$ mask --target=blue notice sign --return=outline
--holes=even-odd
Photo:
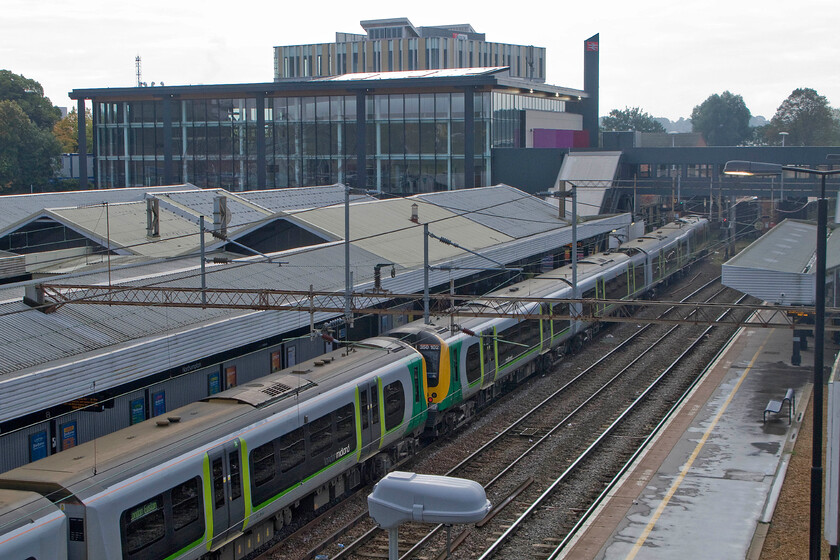
[[[145,414],[145,399],[141,397],[130,401],[130,424],[133,425],[142,422],[146,419]]]
[[[215,372],[208,375],[208,389],[209,395],[213,395],[218,393],[221,391],[220,374],[219,372]]]
[[[154,393],[152,397],[153,411],[153,416],[163,415],[166,411],[165,396],[165,391],[159,391],[161,392]]]
[[[29,436],[30,450],[30,461],[34,461],[47,457],[47,431],[42,431],[37,433],[36,433]]]

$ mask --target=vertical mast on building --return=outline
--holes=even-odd
[[[135,59],[136,75],[136,80],[137,80],[136,84],[137,88],[142,86],[141,73],[141,58],[138,54]]]

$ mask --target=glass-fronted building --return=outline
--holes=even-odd
[[[491,154],[494,147],[526,147],[525,113],[559,117],[572,130],[581,130],[581,119],[576,111],[585,92],[512,79],[504,68],[479,69],[341,76],[325,79],[235,85],[179,86],[75,90],[70,94],[81,106],[89,99],[93,106],[95,184],[98,188],[190,183],[203,187],[219,187],[236,191],[340,183],[388,192],[413,193],[491,185]]]

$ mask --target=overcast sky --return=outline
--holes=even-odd
[[[611,109],[638,106],[653,115],[675,119],[689,117],[692,109],[710,95],[726,90],[742,95],[752,114],[771,118],[780,103],[797,87],[813,87],[835,107],[840,107],[840,5],[837,0],[693,0],[685,2],[670,0],[606,0],[587,2],[494,1],[462,2],[427,0],[396,7],[397,2],[376,0],[349,2],[345,0],[286,1],[146,0],[142,2],[103,1],[4,0],[0,20],[0,67],[39,81],[54,105],[71,106],[67,91],[78,88],[123,87],[136,85],[135,56],[141,55],[143,81],[170,85],[263,82],[273,80],[273,46],[335,41],[335,31],[362,33],[359,20],[407,16],[416,26],[469,23],[489,41],[546,47],[548,84],[583,89],[583,41],[600,32],[600,115],[606,115]]]

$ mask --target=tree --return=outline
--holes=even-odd
[[[788,132],[785,144],[791,146],[803,146],[832,145],[840,141],[840,126],[833,110],[825,97],[818,94],[813,88],[798,88],[793,91],[782,103],[778,108],[768,127],[766,135],[769,143],[774,145],[781,144],[779,132]]]
[[[3,99],[0,103],[0,192],[6,194],[28,192],[33,185],[41,186],[54,176],[60,153],[60,145],[50,131],[39,128],[16,102]]]
[[[42,129],[50,130],[61,117],[61,111],[51,103],[49,99],[44,97],[42,85],[34,80],[28,79],[21,75],[15,74],[8,70],[0,70],[0,100],[8,100],[16,102],[32,122],[38,127]]]
[[[59,120],[53,128],[53,133],[61,145],[61,148],[64,153],[78,153],[78,113],[74,107],[67,116]],[[88,151],[92,151],[92,114],[90,109],[86,108],[85,112],[86,128],[86,146]]]
[[[645,112],[639,107],[625,107],[624,111],[616,109],[610,111],[609,116],[601,118],[601,131],[627,131],[650,132],[665,132],[665,128],[649,114]]]
[[[713,94],[699,105],[694,107],[691,116],[693,131],[701,133],[709,146],[739,146],[752,137],[752,133],[749,124],[751,115],[741,95],[736,95],[724,90],[722,94]]]

